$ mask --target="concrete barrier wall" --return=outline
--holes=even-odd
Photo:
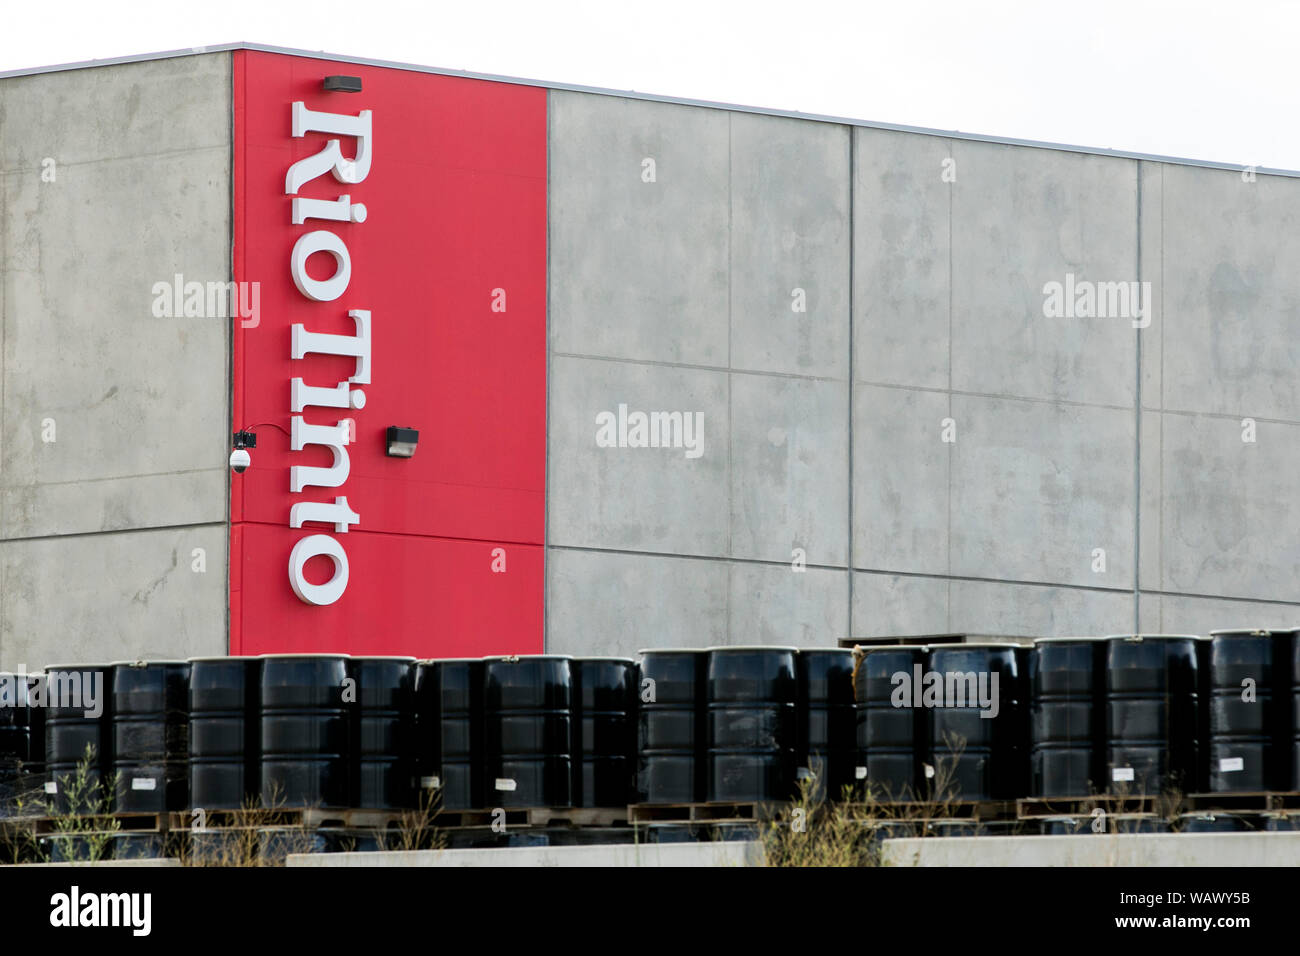
[[[323,854],[290,854],[286,860],[286,867],[414,866],[455,867],[474,866],[546,867],[713,866],[741,866],[761,864],[762,852],[759,842],[736,842],[560,847],[528,847],[493,849],[456,849],[437,851],[358,852]]]
[[[1053,836],[909,838],[884,841],[883,860],[885,865],[938,867],[961,866],[999,867],[1004,866],[1066,866],[1181,867],[1300,866],[1300,833],[1239,833],[1235,834],[1116,834]]]
[[[3,330],[0,449],[0,668],[37,668],[53,663],[220,653],[226,650],[229,325],[222,317],[155,317],[154,283],[230,281],[230,54],[222,53],[0,79],[0,320]]]

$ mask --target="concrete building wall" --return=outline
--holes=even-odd
[[[729,643],[821,644],[848,629],[850,268],[850,135],[843,126],[554,90],[550,97],[550,355],[548,433],[548,651],[630,654],[640,647]],[[630,412],[685,412],[703,421],[698,457],[684,448],[597,447],[597,415]],[[808,570],[791,571],[797,555]]]
[[[546,647],[553,652],[631,654],[640,647],[754,642],[822,646],[845,636],[962,632],[1033,636],[1300,624],[1300,494],[1296,487],[1300,344],[1300,180],[1188,165],[985,142],[583,92],[549,91]],[[179,275],[203,282],[230,278],[231,91],[228,51],[0,79],[0,667],[225,651],[230,337],[224,318],[155,318],[153,285]],[[1044,284],[1068,279],[1098,283],[1151,282],[1150,320],[1045,316]],[[679,412],[702,424],[697,447],[600,447],[597,416]]]
[[[1184,165],[984,142],[565,91],[550,93],[550,352],[548,482],[548,650],[630,654],[640,647],[733,643],[828,644],[846,636],[958,632],[1035,636],[1217,628],[1297,622],[1300,503],[1295,474],[1300,305],[1300,181]],[[697,459],[668,448],[599,447],[598,414],[631,410],[700,412],[705,444]],[[1123,315],[1047,316],[1046,284],[1151,282]],[[1256,441],[1242,442],[1245,417],[1256,419]]]
[[[230,281],[230,54],[220,53],[0,79],[0,323],[3,329],[0,405],[0,668],[225,652],[227,621],[227,474],[229,398],[229,331],[220,317],[155,317],[153,285],[181,274],[188,281]]]

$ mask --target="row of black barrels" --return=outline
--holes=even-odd
[[[233,808],[259,797],[264,805],[411,807],[420,791],[437,792],[445,809],[540,806],[575,807],[786,799],[806,772],[831,796],[862,782],[887,798],[982,800],[1086,795],[1106,789],[1145,794],[1167,790],[1237,792],[1300,789],[1300,631],[1217,631],[1208,638],[1163,635],[1041,639],[1032,645],[977,644],[867,648],[856,671],[849,650],[752,647],[642,651],[639,659],[546,656],[426,661],[315,654],[48,669],[51,689],[89,672],[107,672],[112,691],[99,718],[65,707],[0,710],[10,740],[28,734],[28,761],[48,760],[46,789],[56,793],[89,744],[101,754],[98,769],[118,774],[118,809]]]
[[[417,806],[421,793],[436,794],[443,809],[502,807],[620,807],[634,801],[666,803],[786,798],[794,790],[797,764],[830,765],[848,782],[855,760],[850,651],[728,647],[706,650],[642,651],[641,660],[547,655],[435,660],[337,655],[277,655],[50,667],[40,676],[0,675],[16,704],[0,710],[0,789],[27,789],[38,779],[60,811],[90,812],[92,792],[107,774],[118,781],[109,806],[119,812],[312,806],[399,809]],[[94,754],[88,774],[77,775],[88,749]]]
[[[949,796],[972,800],[1077,797],[1103,792],[1153,795],[1169,791],[1230,793],[1300,791],[1300,630],[1217,630],[1208,637],[1181,635],[1136,635],[1040,639],[1031,645],[979,644],[880,647],[867,650],[857,673],[858,739],[865,763],[857,772],[885,795],[928,799]],[[998,674],[996,694],[989,680],[985,702],[972,678]],[[913,697],[903,702],[901,687]]]

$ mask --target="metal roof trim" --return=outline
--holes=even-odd
[[[1037,148],[1132,160],[1147,161],[1236,172],[1252,167],[1257,175],[1300,178],[1300,171],[1190,158],[1008,137],[1003,137],[865,120],[831,115],[784,110],[615,89],[435,67],[371,58],[245,42],[236,42],[12,70],[0,72],[0,80],[49,73],[241,50],[305,57],[339,62],[535,87],[570,92],[578,92],[678,105],[725,110],[843,125],[867,129],[901,132],[988,144]]]

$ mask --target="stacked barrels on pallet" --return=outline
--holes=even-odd
[[[189,805],[189,689],[191,664],[183,661],[121,662],[112,665],[112,694],[110,699],[111,753],[112,778],[116,781],[113,808],[121,812],[161,813],[186,809]]]
[[[1187,792],[1203,790],[1201,751],[1204,692],[1204,648],[1209,643],[1197,637],[1174,635],[1123,635],[1100,638],[1052,638],[1036,641],[1030,659],[1030,796],[1044,798],[1080,797],[1103,792],[1151,796],[1174,788]]]
[[[6,807],[15,807],[39,798],[28,792],[29,781],[40,780],[43,774],[45,741],[44,737],[45,709],[39,702],[38,684],[43,683],[43,676],[20,673],[0,673],[0,813]],[[37,705],[31,705],[33,692],[37,692]]]
[[[1167,790],[1251,793],[1300,790],[1300,643],[1297,631],[1235,630],[1200,638],[1182,635],[1047,638],[1028,644],[887,645],[850,650],[749,646],[641,650],[639,659],[548,655],[439,660],[323,654],[51,666],[43,675],[0,675],[0,813],[22,795],[45,794],[58,811],[165,812],[193,808],[232,810],[249,805],[394,810],[432,804],[453,812],[505,808],[596,808],[789,800],[809,780],[818,799],[870,793],[875,799],[990,801],[1084,797],[1105,791],[1148,795]],[[101,779],[118,782],[99,797]]]
[[[1024,794],[1028,751],[1028,704],[1025,677],[1030,648],[1011,644],[967,643],[924,646],[886,646],[866,649],[855,680],[859,761],[855,774],[875,800],[891,802],[964,800],[969,801],[1011,800]]]
[[[1153,795],[1169,790],[1222,793],[1300,790],[1294,742],[1300,723],[1300,650],[1296,631],[1215,631],[1208,639],[1180,634],[1037,640],[1031,661],[1031,795],[1037,797],[1083,796],[1103,791]]]

